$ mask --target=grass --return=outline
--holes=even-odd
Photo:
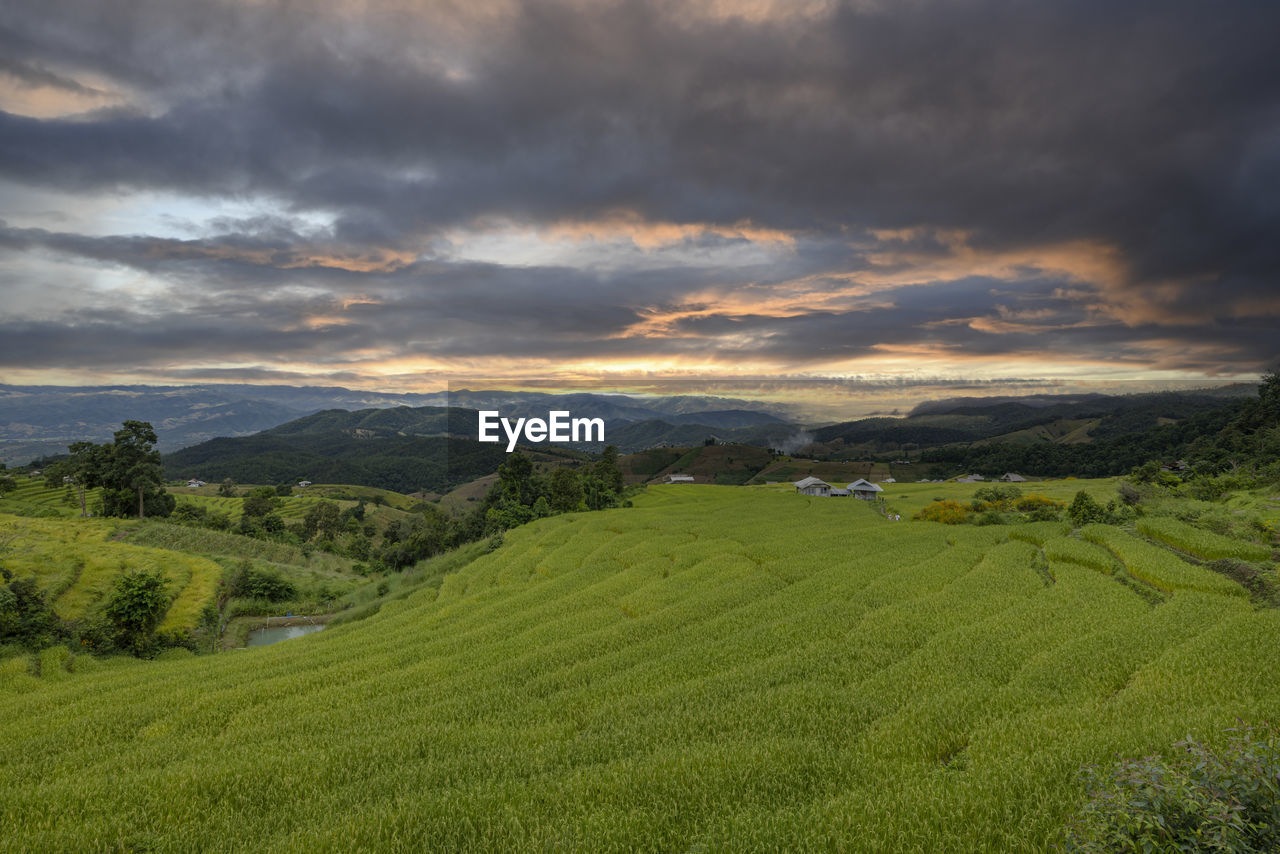
[[[1040,575],[1041,547],[1008,537],[1014,529],[887,521],[859,502],[805,498],[779,489],[652,486],[630,509],[552,517],[506,534],[503,547],[459,563],[438,588],[425,584],[360,620],[270,648],[69,673],[51,653],[53,678],[0,669],[0,793],[8,844],[18,850],[131,849],[182,851],[215,845],[230,850],[659,850],[1043,851],[1083,796],[1076,774],[1081,765],[1161,751],[1188,734],[1210,738],[1238,720],[1274,719],[1280,708],[1280,686],[1272,675],[1280,612],[1256,609],[1230,588],[1176,584],[1155,608],[1131,589],[1072,560],[1050,560],[1051,584]],[[1128,568],[1141,547],[1168,552],[1132,537],[1107,542]]]
[[[263,540],[234,533],[181,525],[155,520],[131,528],[124,535],[125,541],[135,544],[214,557],[226,556],[241,559],[255,559],[277,564],[311,568],[330,575],[349,572],[353,562],[348,558],[317,550],[312,551],[309,555],[300,547],[268,540]]]

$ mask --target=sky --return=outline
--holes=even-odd
[[[0,0],[0,383],[59,384],[248,382],[334,385],[391,391],[432,390],[481,378],[846,377],[872,387],[927,390],[1187,387],[1257,378],[1280,353],[1280,80],[1274,53],[1280,4],[1260,2],[954,0],[879,2],[558,2],[345,2]]]

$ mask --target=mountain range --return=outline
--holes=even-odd
[[[706,425],[702,428],[677,430],[663,441],[682,440],[697,433],[699,442],[707,430],[728,430],[784,424],[788,409],[771,403],[702,396],[635,396],[581,393],[559,395],[539,392],[473,391],[392,394],[335,387],[301,387],[237,384],[215,384],[184,386],[102,386],[90,387],[0,385],[0,460],[10,465],[64,452],[70,443],[82,440],[106,442],[126,419],[148,421],[156,430],[162,452],[170,452],[216,438],[248,436],[328,410],[353,411],[452,406],[470,409],[499,409],[508,417],[545,416],[549,409],[568,409],[577,417],[598,417],[619,426],[659,419],[673,428]],[[419,425],[410,432],[436,432]],[[645,437],[656,434],[652,427],[640,431]]]

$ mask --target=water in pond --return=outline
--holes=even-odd
[[[326,627],[322,624],[306,624],[302,625],[271,627],[254,630],[248,634],[247,646],[263,646],[319,631]]]

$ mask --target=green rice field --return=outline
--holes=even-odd
[[[201,608],[213,599],[223,569],[212,560],[191,554],[130,544],[116,539],[117,534],[124,533],[118,520],[90,519],[67,520],[19,517],[0,513],[0,536],[8,546],[3,565],[17,577],[34,577],[58,616],[70,621],[86,617],[110,592],[118,576],[130,570],[161,570],[169,580],[167,591],[171,599],[160,629],[191,629],[197,624]]]
[[[891,523],[864,502],[801,497],[781,488],[652,487],[627,509],[552,517],[506,533],[500,548],[365,618],[275,646],[174,660],[76,667],[81,657],[46,650],[39,675],[13,664],[0,673],[0,827],[9,850],[284,851],[1045,851],[1082,800],[1081,766],[1170,750],[1187,734],[1214,741],[1238,721],[1275,720],[1280,710],[1280,611],[1257,608],[1235,583],[1119,528],[1069,540],[1061,523],[982,527],[905,521],[907,509],[955,486],[924,484],[888,493],[905,518]]]

